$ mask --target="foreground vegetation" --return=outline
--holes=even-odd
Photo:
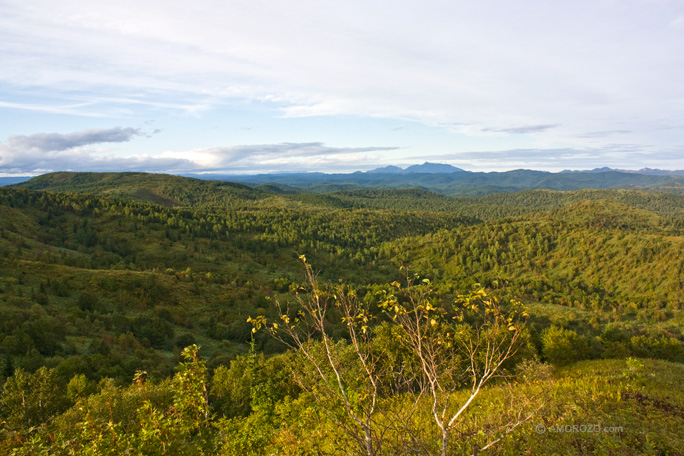
[[[21,428],[10,419],[3,430],[2,453],[18,455],[41,454],[51,455],[188,454],[235,454],[256,455],[279,454],[350,454],[355,445],[311,394],[298,390],[286,372],[298,360],[290,354],[268,358],[255,354],[238,357],[229,368],[221,367],[211,375],[193,347],[188,347],[173,379],[158,382],[147,381],[141,373],[130,386],[116,387],[109,383],[98,385],[89,396],[70,388],[74,405],[45,426]],[[551,369],[534,363],[521,366],[515,394],[520,397],[544,397],[543,407],[510,436],[488,450],[490,454],[538,454],[561,455],[606,454],[681,454],[684,450],[680,432],[684,425],[683,365],[663,361],[623,360],[585,361],[565,368]],[[510,405],[510,387],[493,385],[484,389],[477,403],[464,418],[462,439],[455,441],[453,454],[467,454],[492,437],[486,434],[468,433],[468,429],[496,430],[508,424]],[[435,427],[430,427],[430,405],[420,400],[405,428],[414,432],[410,441],[405,434],[388,432],[383,435],[386,454],[410,454],[416,440],[437,446],[440,439]],[[394,410],[414,408],[414,397],[387,399]],[[463,393],[454,393],[453,401],[463,400]],[[44,396],[47,401],[57,398]]]
[[[500,303],[520,302],[528,312],[515,353],[502,367],[508,377],[485,384],[449,436],[460,436],[449,454],[476,451],[507,432],[515,424],[509,436],[486,451],[504,454],[677,454],[682,452],[679,436],[683,418],[684,317],[682,307],[684,196],[631,190],[533,191],[457,199],[419,190],[361,190],[311,194],[276,186],[248,186],[161,176],[59,174],[23,184],[27,188],[0,188],[0,380],[4,385],[0,406],[4,424],[2,454],[203,454],[326,454],[359,446],[343,425],[349,410],[362,411],[370,396],[378,403],[370,419],[382,452],[396,455],[401,447],[417,453],[439,454],[444,437],[422,382],[428,380],[413,347],[402,343],[402,307],[387,306],[393,296],[406,305],[406,281],[417,271],[429,284],[429,300],[440,313],[420,317],[445,331],[428,338],[434,342],[455,331],[445,329],[459,312],[452,304],[474,290]],[[296,333],[283,333],[282,318],[320,287],[332,296],[338,283],[369,320],[357,328],[374,336],[364,353],[370,356],[382,345],[385,375],[363,375],[363,360],[380,359],[359,357],[344,309],[333,306],[302,345],[293,344]],[[306,361],[320,355],[322,332],[335,344],[335,356],[349,361],[351,380],[328,393],[349,387],[360,393],[347,405],[321,391]],[[463,381],[444,387],[438,399],[452,405],[468,401]],[[556,432],[555,424],[622,428],[604,432]],[[315,266],[315,278],[302,272],[301,253]],[[248,319],[276,331],[254,330]],[[370,389],[371,378],[389,382]],[[484,320],[465,315],[471,327]],[[324,363],[332,376],[337,364]]]

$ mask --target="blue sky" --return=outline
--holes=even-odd
[[[0,175],[30,175],[53,171],[142,171],[184,173],[251,173],[289,171],[351,172],[392,164],[403,166],[429,161],[448,163],[465,169],[486,171],[528,168],[554,171],[598,167],[684,169],[684,0],[470,1],[260,1],[118,0],[114,2],[63,0],[0,0]]]

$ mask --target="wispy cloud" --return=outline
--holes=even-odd
[[[226,146],[179,152],[165,152],[161,157],[181,159],[192,161],[195,165],[195,171],[210,172],[270,170],[268,171],[291,170],[324,170],[336,164],[343,165],[345,169],[357,170],[370,160],[361,154],[378,153],[397,150],[397,147],[371,147],[349,148],[330,147],[318,141],[310,143],[292,143]],[[380,158],[376,154],[375,161]]]
[[[95,118],[128,116],[137,110],[142,108],[153,111],[172,111],[181,112],[191,115],[196,115],[210,109],[211,101],[198,99],[185,103],[152,99],[153,95],[147,94],[139,94],[137,98],[129,97],[105,97],[101,95],[82,95],[65,92],[56,97],[52,94],[34,90],[23,95],[28,99],[20,102],[0,100],[0,108],[5,108],[43,113],[58,114]]]
[[[96,158],[93,154],[99,151],[96,146],[106,144],[126,143],[136,137],[146,134],[139,129],[133,128],[116,127],[107,129],[93,129],[65,134],[53,133],[39,133],[31,135],[20,135],[11,137],[0,144],[0,172],[16,174],[33,174],[48,171],[73,169],[86,170],[88,166],[109,160],[111,162],[114,158]]]
[[[556,162],[588,158],[592,155],[592,151],[567,148],[557,149],[519,149],[492,151],[471,151],[454,154],[450,154],[434,155],[427,158],[431,160],[462,161],[483,161],[495,163],[518,164],[527,162],[534,163],[550,159]],[[417,159],[420,157],[412,157]]]
[[[559,126],[558,124],[541,124],[537,125],[531,125],[514,127],[502,128],[484,128],[480,131],[487,132],[503,133],[512,134],[525,134],[538,133],[546,131],[555,128]]]
[[[579,137],[586,138],[603,138],[614,135],[623,134],[629,134],[633,132],[630,130],[625,130],[620,129],[616,130],[593,131],[578,135]]]
[[[558,8],[540,1],[522,5],[496,0],[472,3],[438,2],[427,8],[418,2],[399,2],[388,16],[386,8],[368,8],[366,2],[350,0],[333,13],[313,0],[304,0],[286,6],[270,5],[267,15],[259,2],[218,3],[205,10],[189,0],[177,1],[173,9],[162,9],[151,3],[127,0],[87,7],[77,0],[36,0],[31,2],[7,1],[0,8],[0,52],[3,57],[2,81],[17,87],[46,87],[68,91],[75,86],[97,94],[105,88],[112,93],[179,94],[272,101],[290,116],[331,115],[343,114],[416,118],[431,123],[444,118],[467,118],[479,124],[515,124],[521,119],[538,119],[530,125],[561,124],[571,126],[583,119],[603,116],[609,103],[611,114],[622,116],[671,108],[657,101],[681,92],[682,64],[670,58],[681,50],[681,36],[660,34],[661,27],[680,23],[682,10],[671,3],[635,2],[634,8],[623,8],[619,3],[578,0],[572,8]],[[525,127],[502,128],[516,134],[525,133]],[[603,105],[593,113],[586,110],[599,102]],[[174,98],[161,96],[166,103]],[[595,20],[611,16],[611,21]]]
[[[149,135],[139,129],[118,127],[109,129],[88,130],[66,134],[42,133],[26,136],[14,136],[0,144],[0,174],[36,174],[60,170],[81,171],[143,171],[177,173],[200,172],[240,172],[306,170],[317,169],[326,170],[330,167],[341,167],[348,170],[355,170],[377,162],[379,153],[396,150],[398,147],[330,147],[320,142],[224,146],[175,152],[170,151],[155,155],[123,155],[102,146],[127,142],[137,137]]]
[[[0,101],[0,108],[6,108],[29,111],[58,114],[72,115],[86,117],[106,117],[106,114],[88,109],[93,103],[59,104],[48,104],[44,102],[40,103],[21,103],[4,101]]]
[[[14,136],[8,139],[5,145],[3,145],[3,150],[17,152],[21,151],[29,153],[36,152],[61,151],[93,144],[110,143],[119,143],[129,141],[136,136],[142,135],[141,130],[134,128],[128,128],[117,127],[109,129],[102,129],[86,130],[67,134],[49,133],[39,133],[27,136]]]

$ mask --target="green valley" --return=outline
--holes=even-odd
[[[468,454],[484,450],[491,454],[680,454],[684,452],[684,202],[676,178],[611,176],[625,186],[640,178],[649,188],[583,189],[581,176],[568,174],[563,182],[577,190],[519,189],[512,174],[502,181],[506,194],[481,190],[492,182],[465,182],[473,192],[456,192],[453,179],[435,186],[390,188],[384,183],[327,188],[288,181],[237,183],[138,173],[53,173],[0,189],[0,381],[1,453],[7,454]],[[511,348],[487,378],[491,351],[448,351],[473,342]],[[430,401],[434,396],[452,415],[454,404],[468,404],[463,415],[442,431]],[[412,333],[433,349],[431,360],[411,342]],[[469,377],[457,378],[455,368],[472,362]],[[485,379],[470,403],[473,379]],[[401,318],[415,314],[415,327]]]

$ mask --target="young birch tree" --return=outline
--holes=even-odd
[[[429,281],[425,279],[417,285],[412,284],[419,278],[415,275],[412,279],[407,276],[407,287],[403,289],[397,281],[392,284],[398,292],[388,294],[381,307],[401,329],[400,338],[404,347],[418,358],[422,376],[420,380],[422,393],[427,393],[431,399],[431,414],[441,436],[439,453],[444,456],[450,452],[450,438],[462,423],[467,410],[488,382],[496,378],[505,376],[503,367],[518,352],[528,316],[521,303],[514,300],[504,303],[480,289],[469,294],[459,296],[450,309],[439,304],[433,299]],[[528,398],[511,411],[513,418],[509,421],[483,445],[476,448],[476,453],[488,449],[520,425],[531,418],[542,404],[534,398]],[[461,389],[470,391],[466,398],[456,404],[453,399]]]
[[[378,368],[382,352],[378,353],[371,345],[373,328],[372,323],[373,318],[366,304],[359,301],[353,291],[342,287],[331,290],[323,290],[317,285],[315,273],[302,254],[308,289],[301,289],[297,292],[295,309],[282,305],[279,301],[275,302],[279,320],[268,325],[264,317],[248,318],[256,331],[266,324],[272,336],[291,348],[306,361],[307,369],[301,363],[294,370],[295,381],[321,405],[321,410],[355,442],[359,453],[371,456],[381,454],[384,429],[376,418],[379,397]],[[349,343],[335,342],[328,332],[330,313],[339,314],[347,332]]]
[[[391,434],[411,446],[402,450],[402,454],[434,454],[434,446],[425,435],[424,429],[416,429],[411,418],[425,395],[431,399],[431,415],[439,433],[438,453],[444,456],[453,452],[451,443],[454,436],[467,437],[473,431],[462,429],[465,413],[488,382],[504,375],[504,366],[519,350],[528,316],[519,301],[504,303],[480,290],[459,297],[451,307],[437,303],[428,280],[414,286],[417,276],[408,279],[406,288],[394,281],[394,291],[385,294],[380,305],[406,358],[411,358],[414,367],[399,375],[412,376],[393,381],[408,387],[404,390],[414,398],[413,404],[403,402],[402,410],[389,410],[382,400],[388,391],[386,379],[397,376],[397,366],[388,366],[382,362],[386,354],[383,347],[373,341],[378,322],[366,303],[359,301],[353,291],[342,287],[326,291],[317,286],[315,274],[303,255],[299,257],[305,265],[307,289],[296,295],[296,311],[275,301],[279,321],[268,324],[265,317],[250,318],[255,331],[266,325],[274,337],[290,347],[306,361],[307,369],[301,363],[294,368],[295,379],[321,406],[321,410],[355,442],[360,455],[398,454],[396,444],[391,450],[385,436]],[[488,449],[531,417],[540,403],[528,399],[511,404],[510,420],[495,429],[487,428],[487,440],[475,448],[476,452]],[[329,319],[332,313],[338,314],[346,329],[349,343],[335,342],[328,333]],[[464,400],[456,402],[464,390],[469,392]]]

